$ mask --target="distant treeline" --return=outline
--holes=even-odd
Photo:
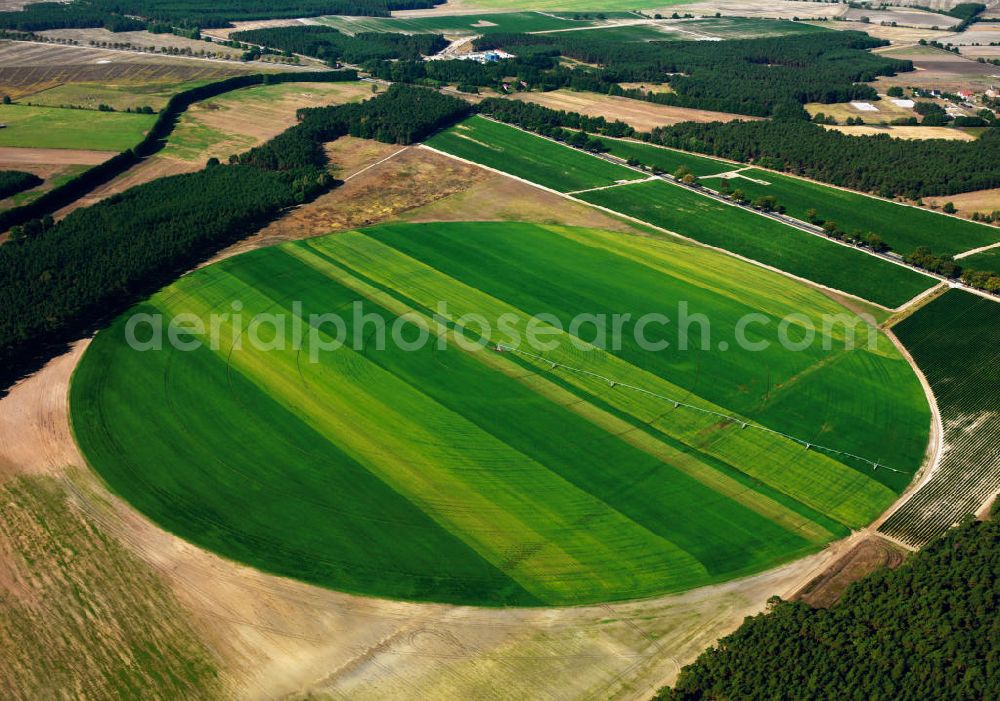
[[[357,64],[373,60],[399,59],[418,60],[423,56],[437,53],[448,45],[447,41],[439,34],[362,33],[352,36],[346,35],[331,27],[315,26],[299,26],[260,29],[237,32],[230,36],[234,40],[268,47],[286,52],[311,56],[331,63],[341,61]]]
[[[158,179],[74,212],[56,224],[49,217],[32,221],[17,230],[14,239],[0,249],[0,362],[5,386],[19,373],[51,352],[53,345],[82,335],[89,326],[119,312],[226,245],[260,228],[285,208],[309,200],[335,184],[326,169],[326,156],[321,143],[349,133],[405,144],[466,115],[471,107],[463,101],[411,86],[395,86],[386,93],[363,103],[303,110],[300,114],[302,121],[268,143],[233,158],[228,166],[213,161],[201,172]]]
[[[11,170],[0,171],[0,199],[6,198],[23,191],[37,186],[42,184],[43,180],[36,175],[28,172]]]
[[[353,70],[319,72],[288,72],[282,73],[241,75],[200,86],[173,95],[141,142],[132,149],[118,154],[106,161],[89,169],[58,187],[51,189],[30,203],[0,212],[0,231],[38,218],[55,211],[121,174],[140,160],[163,147],[165,139],[173,130],[179,115],[193,103],[237,89],[255,85],[288,82],[336,82],[357,80],[357,73]]]
[[[182,27],[225,27],[234,21],[331,15],[379,16],[386,17],[395,10],[432,8],[442,0],[149,0],[74,0],[69,3],[44,2],[26,5],[22,11],[0,12],[0,28],[33,31],[62,28],[104,27],[112,31],[126,31],[144,28],[147,22],[164,23]]]
[[[888,197],[903,196],[912,200],[927,196],[947,195],[977,190],[1000,187],[1000,130],[990,130],[974,141],[892,139],[889,135],[851,136],[797,119],[722,123],[683,123],[653,130],[648,137],[650,142],[739,161],[755,163],[840,186]]]
[[[771,38],[717,41],[677,41],[625,42],[590,32],[584,37],[573,31],[543,35],[495,33],[475,40],[477,50],[503,48],[518,56],[510,63],[519,79],[542,89],[570,87],[612,94],[622,94],[659,103],[760,116],[781,114],[805,117],[801,104],[811,102],[835,103],[859,99],[877,99],[876,90],[865,83],[883,75],[912,70],[912,63],[871,53],[866,50],[888,44],[863,33],[850,31],[800,34]],[[569,68],[551,63],[552,69],[525,77],[520,70],[525,59],[528,70],[542,68],[538,59],[560,56],[596,66],[579,65]],[[619,83],[648,83],[649,91],[623,90]],[[656,92],[655,84],[668,83],[671,91]],[[483,77],[495,75],[496,69],[486,65]],[[463,83],[488,84],[467,79]]]
[[[680,701],[856,699],[947,699],[951,701],[977,701],[1000,698],[1000,675],[995,667],[1000,656],[1000,620],[997,597],[1000,586],[1000,523],[995,516],[985,524],[970,520],[917,553],[896,570],[881,569],[853,584],[839,602],[828,609],[811,609],[807,604],[771,599],[768,612],[746,619],[743,625],[682,670],[674,689],[662,689],[654,701]]]

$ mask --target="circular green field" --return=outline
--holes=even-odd
[[[72,424],[83,453],[112,488],[161,526],[207,549],[258,568],[336,589],[386,597],[486,605],[563,605],[646,597],[752,573],[813,551],[871,520],[904,488],[923,457],[929,425],[928,405],[912,369],[885,337],[846,351],[842,328],[829,349],[816,342],[794,352],[778,345],[778,318],[799,313],[790,335],[800,338],[803,324],[846,311],[826,297],[788,279],[716,253],[677,243],[594,230],[504,223],[386,225],[247,253],[192,273],[131,310],[93,340],[74,377],[71,390]],[[567,329],[575,315],[632,314],[619,324],[621,341],[605,350],[594,349],[596,322],[565,330],[541,338],[556,347],[533,349],[526,338],[531,316],[545,313],[533,327]],[[759,313],[752,340],[771,342],[766,350],[741,349],[732,331],[748,313]],[[657,311],[673,322],[646,324],[643,336],[670,345],[654,351],[638,343],[636,320]],[[812,443],[879,460],[893,471],[803,445],[757,424]],[[681,304],[710,323],[710,343],[701,349],[703,329],[676,316]],[[532,354],[495,349],[498,341]]]

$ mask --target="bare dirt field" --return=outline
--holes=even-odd
[[[690,13],[696,16],[713,16],[717,11],[724,16],[777,18],[788,19],[796,18],[805,19],[839,16],[846,9],[844,5],[829,3],[800,2],[791,0],[780,2],[769,0],[702,0],[694,2],[666,5],[662,8],[646,10],[647,14],[658,12],[668,17],[675,11],[681,14]]]
[[[876,38],[888,40],[894,45],[902,45],[915,44],[922,39],[938,41],[953,33],[945,30],[936,30],[926,27],[885,26],[875,23],[863,24],[859,22],[812,22],[811,24],[829,29],[844,31],[862,31]]]
[[[308,18],[302,19],[275,19],[232,22],[233,27],[207,29],[203,31],[203,35],[215,38],[220,38],[228,40],[231,34],[236,32],[273,27],[279,27],[316,24],[315,20]],[[392,13],[395,15],[399,13]]]
[[[894,568],[903,562],[906,552],[902,549],[877,535],[871,535],[857,544],[833,565],[802,588],[793,598],[815,607],[827,608],[837,602],[849,585],[876,570],[882,567]]]
[[[961,215],[970,215],[974,212],[989,213],[1000,210],[1000,188],[989,189],[939,197],[926,197],[923,202],[941,207],[947,202],[952,202]]]
[[[18,99],[61,85],[73,83],[97,83],[119,85],[146,86],[150,84],[176,84],[194,81],[217,79],[261,69],[230,62],[189,59],[131,52],[26,42],[0,41],[0,93]]]
[[[568,90],[558,90],[550,92],[525,92],[514,94],[513,99],[539,104],[550,108],[577,112],[590,116],[602,116],[610,120],[621,120],[642,131],[648,131],[654,127],[674,124],[684,121],[707,122],[719,121],[726,122],[738,119],[751,120],[758,118],[734,114],[656,104],[628,98],[585,92],[575,92]]]
[[[958,24],[960,20],[951,16],[918,10],[900,9],[875,10],[863,8],[847,8],[841,16],[846,20],[861,21],[863,17],[868,17],[871,24],[878,24],[882,22],[892,22],[911,27],[921,27],[946,29]]]
[[[861,126],[831,125],[823,128],[835,130],[851,135],[863,135],[888,134],[894,138],[909,139],[943,139],[969,141],[975,140],[974,136],[958,129],[947,127],[900,126],[873,126],[865,125]]]
[[[112,155],[106,151],[36,148],[0,147],[0,169],[16,169],[29,170],[33,166],[96,165],[105,161]]]
[[[114,44],[131,44],[137,47],[152,47],[157,51],[165,49],[189,50],[194,53],[202,52],[215,54],[232,59],[237,59],[243,54],[242,50],[204,41],[187,38],[168,33],[156,34],[147,31],[111,32],[102,28],[88,28],[84,29],[58,29],[41,32],[42,35],[56,39],[74,40],[85,46],[89,46],[91,42]]]
[[[1000,46],[962,46],[960,49],[962,56],[972,59],[976,59],[980,57],[991,59],[995,59],[1000,58]]]
[[[978,62],[953,53],[927,46],[910,46],[906,47],[893,47],[881,53],[897,58],[912,60],[916,70],[887,77],[881,77],[873,84],[881,94],[890,86],[913,86],[928,89],[937,89],[953,92],[964,89],[968,89],[979,92],[1000,81],[1000,67]]]
[[[945,43],[950,43],[955,45],[986,44],[1000,42],[1000,24],[987,22],[980,22],[970,26],[963,32],[951,34],[945,37]]]

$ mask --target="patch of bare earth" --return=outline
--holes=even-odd
[[[906,554],[903,549],[878,536],[872,535],[858,543],[850,551],[802,588],[793,598],[818,608],[825,608],[835,604],[852,583],[883,567],[895,568],[903,562]]]
[[[849,135],[859,136],[866,135],[887,134],[893,138],[908,139],[942,139],[968,141],[974,141],[975,137],[963,131],[947,127],[903,126],[873,126],[867,125],[857,126],[835,125],[823,125],[826,129],[839,131]]]
[[[754,120],[759,118],[735,114],[657,104],[629,98],[586,92],[575,92],[567,90],[558,90],[549,92],[527,92],[517,93],[513,99],[530,102],[554,109],[576,112],[590,116],[602,116],[610,120],[621,120],[641,131],[648,131],[655,127],[670,125],[685,121],[705,122],[743,120]]]
[[[990,213],[1000,210],[1000,188],[995,188],[946,196],[924,198],[924,202],[930,205],[941,207],[948,202],[952,202],[959,213],[970,216],[973,212]]]

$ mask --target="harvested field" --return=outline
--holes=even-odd
[[[903,549],[878,536],[868,536],[835,562],[826,570],[801,589],[793,598],[816,608],[826,608],[836,603],[852,583],[883,567],[894,568],[902,564],[906,553]]]
[[[968,141],[975,141],[975,136],[959,129],[947,127],[899,126],[884,126],[866,125],[858,126],[836,125],[824,125],[825,129],[835,130],[850,135],[860,136],[865,135],[888,134],[894,138],[907,139],[942,139]]]
[[[938,197],[925,197],[923,202],[941,207],[947,202],[952,202],[961,215],[968,216],[975,212],[988,214],[1000,210],[1000,188],[983,190]]]
[[[209,53],[217,55],[222,58],[239,59],[242,54],[242,50],[215,43],[211,43],[179,36],[169,33],[156,34],[146,31],[113,32],[102,28],[86,28],[84,29],[56,29],[40,32],[42,35],[61,40],[73,40],[84,46],[92,46],[91,42],[111,44],[130,44],[135,47],[146,48],[152,47],[156,52],[173,49],[185,52],[189,51],[195,55]]]
[[[894,45],[918,43],[920,39],[940,41],[952,32],[944,30],[934,30],[928,27],[922,27],[884,26],[880,24],[863,24],[851,22],[816,22],[817,25],[833,30],[844,31],[862,31],[873,37],[890,41]],[[882,52],[878,48],[876,52]]]
[[[8,147],[0,147],[0,169],[15,169],[30,170],[35,166],[43,167],[54,166],[81,165],[96,165],[105,161],[110,157],[107,151],[97,150]]]
[[[953,53],[928,46],[910,46],[908,47],[894,47],[881,52],[885,55],[897,58],[912,60],[916,70],[887,77],[880,77],[873,84],[880,93],[884,93],[889,86],[910,86],[954,92],[965,89],[981,92],[997,82],[1000,77],[1000,67],[978,62]]]
[[[809,103],[804,106],[811,117],[821,113],[828,117],[834,117],[838,122],[843,123],[849,118],[861,117],[868,124],[878,124],[882,122],[890,122],[894,119],[901,118],[920,117],[913,109],[897,106],[883,93],[880,100],[868,102],[878,111],[868,111],[859,109],[850,102],[840,103]]]
[[[808,2],[800,2],[792,0],[776,3],[766,0],[702,0],[693,2],[661,2],[659,6],[665,8],[662,12],[668,16],[673,12],[690,13],[699,16],[710,17],[718,12],[725,16],[741,18],[749,17],[769,19],[774,18],[791,19],[796,16],[803,19],[840,16],[844,9],[843,5]]]
[[[602,116],[610,120],[621,120],[641,131],[648,131],[655,127],[671,125],[684,121],[707,122],[719,121],[726,122],[738,119],[745,120],[752,120],[757,118],[734,114],[656,104],[628,98],[587,92],[577,92],[562,89],[549,92],[521,92],[514,95],[513,99],[539,104],[554,109],[576,112],[590,116]]]
[[[880,10],[864,8],[845,8],[844,13],[840,16],[847,20],[859,21],[864,17],[868,17],[872,24],[887,23],[895,22],[909,27],[946,28],[952,27],[961,21],[957,18],[946,15],[904,8]]]
[[[27,42],[1,41],[0,46],[0,93],[19,99],[66,83],[85,83],[118,86],[173,85],[195,81],[207,81],[238,74],[259,71],[260,67],[229,63],[108,50]]]
[[[214,156],[224,160],[231,154],[243,151],[269,139],[296,123],[296,111],[301,108],[338,104],[360,100],[371,96],[371,85],[362,82],[344,83],[295,83],[255,86],[234,91],[196,103],[182,115],[165,149],[159,153],[159,157],[202,163]]]

